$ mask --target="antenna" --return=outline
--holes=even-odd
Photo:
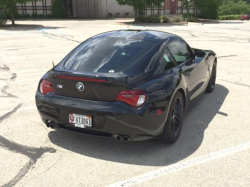
[[[55,66],[53,61],[52,60],[53,69]]]

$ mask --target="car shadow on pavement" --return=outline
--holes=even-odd
[[[217,84],[213,93],[209,94],[205,94],[203,98],[185,115],[182,132],[178,141],[172,145],[166,145],[156,140],[152,140],[141,142],[137,142],[119,143],[108,138],[93,137],[74,133],[62,130],[52,131],[48,135],[51,142],[57,146],[70,151],[86,156],[103,160],[128,164],[152,166],[165,166],[179,161],[194,153],[200,146],[203,140],[205,131],[216,115],[222,115],[226,117],[228,116],[220,109],[229,92],[227,88],[222,85]]]

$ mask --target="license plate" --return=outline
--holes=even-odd
[[[84,128],[88,127],[92,127],[92,118],[93,117],[84,115],[76,114],[71,113],[70,115],[69,113],[69,122],[73,124],[74,124],[75,127]]]

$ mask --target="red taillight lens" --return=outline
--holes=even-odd
[[[144,91],[142,90],[129,90],[125,91],[120,91],[116,97],[115,100],[117,101],[121,101],[126,103],[132,106],[137,107],[135,106],[140,106],[144,104],[146,99],[146,95]]]
[[[44,95],[50,92],[53,92],[53,88],[51,82],[48,81],[43,79],[40,84],[40,92]]]
[[[105,80],[98,79],[90,78],[77,77],[69,76],[61,75],[57,75],[57,78],[64,79],[72,80],[76,80],[88,82],[108,82]]]

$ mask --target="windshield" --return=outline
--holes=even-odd
[[[148,41],[124,39],[125,38],[105,37],[96,37],[85,42],[76,49],[71,55],[65,63],[64,66],[67,69],[77,71],[93,72],[108,73],[114,73],[123,71],[127,67],[135,63],[153,47],[157,44],[156,43]]]

